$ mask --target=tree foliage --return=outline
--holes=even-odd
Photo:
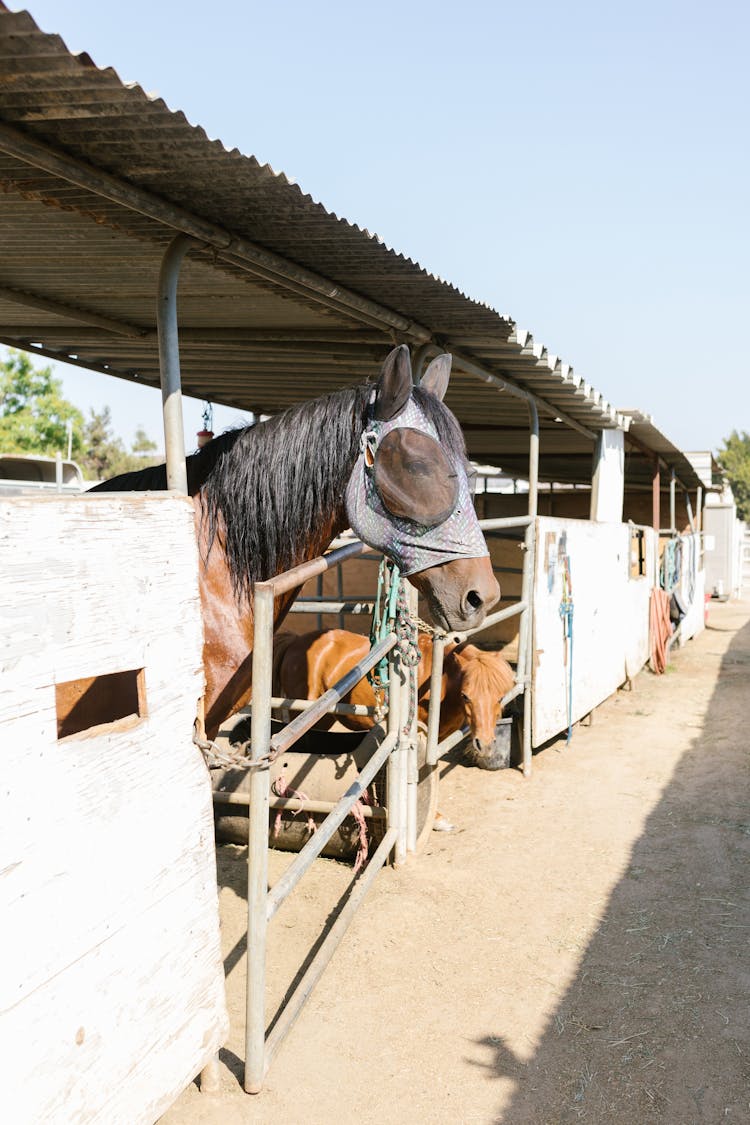
[[[68,423],[72,424],[72,453],[75,458],[81,452],[84,420],[80,410],[63,397],[61,380],[53,376],[51,367],[35,368],[27,353],[11,350],[5,359],[0,358],[0,452],[53,456],[59,451],[66,456],[68,447]]]
[[[718,451],[717,458],[730,484],[737,507],[738,518],[745,521],[750,521],[750,434],[745,431],[740,432],[733,430],[730,436],[724,440],[724,448]]]
[[[155,443],[150,440],[141,426],[137,429],[131,452],[127,450],[121,440],[113,435],[110,408],[106,406],[98,412],[91,408],[84,427],[81,464],[86,475],[96,479],[107,479],[123,473],[143,468],[159,462],[162,458],[148,455],[156,449]]]
[[[137,428],[131,451],[113,433],[109,406],[98,412],[91,407],[88,418],[62,395],[62,381],[54,376],[51,367],[36,368],[27,353],[10,349],[5,359],[0,357],[0,453],[16,453],[55,456],[58,451],[66,457],[68,448],[68,426],[72,427],[71,453],[87,478],[104,479],[129,471],[146,467],[163,459],[153,456],[156,446],[141,426]]]

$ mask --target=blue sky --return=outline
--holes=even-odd
[[[29,0],[28,8],[42,29],[60,34],[72,50],[87,50],[98,66],[113,66],[124,81],[137,81],[215,137],[282,170],[328,209],[377,233],[390,245],[527,328],[619,407],[643,408],[681,448],[717,448],[733,428],[750,429],[750,358],[748,353],[750,148],[748,144],[750,5],[737,2],[691,3],[492,2],[435,3],[383,0],[378,5],[218,0],[213,3],[91,0]],[[128,440],[139,423],[159,437],[159,393],[60,367],[68,395],[82,407],[110,404],[116,429]],[[186,404],[187,434],[200,428],[200,403]],[[234,412],[217,410],[217,428],[234,419]]]

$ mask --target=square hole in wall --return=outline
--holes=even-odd
[[[124,728],[133,724],[146,716],[145,670],[141,668],[68,681],[55,685],[58,740],[106,726]]]

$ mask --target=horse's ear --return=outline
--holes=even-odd
[[[448,353],[443,353],[434,359],[427,368],[420,382],[420,386],[442,401],[445,395],[449,383],[452,361],[452,356]]]
[[[407,345],[400,345],[389,353],[384,362],[377,383],[374,410],[374,418],[381,421],[387,421],[397,416],[407,404],[413,387],[409,349]]]

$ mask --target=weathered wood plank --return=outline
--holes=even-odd
[[[4,920],[4,955],[0,970],[0,1034],[14,1122],[61,1121],[123,1123],[153,1122],[218,1049],[226,1034],[210,787],[205,766],[191,739],[196,702],[203,690],[202,638],[192,504],[173,495],[111,496],[21,497],[0,501],[0,619],[6,642],[0,655],[0,736],[5,751],[0,761],[0,907]],[[66,681],[143,668],[146,713],[57,740],[55,686]]]

